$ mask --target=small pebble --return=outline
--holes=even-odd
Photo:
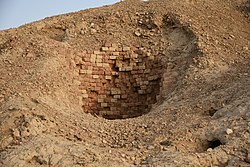
[[[226,134],[228,135],[234,132],[233,131],[233,130],[228,128],[226,130]]]
[[[212,148],[208,148],[207,151],[208,152],[210,152],[214,150]]]

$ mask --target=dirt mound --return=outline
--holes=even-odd
[[[49,18],[13,29],[0,31],[0,166],[138,166],[250,166],[250,124],[250,93],[250,56],[249,1],[238,0],[233,2],[228,0],[194,1],[128,0],[113,5]]]

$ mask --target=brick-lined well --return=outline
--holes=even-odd
[[[86,51],[74,59],[79,72],[81,97],[83,111],[89,113],[96,114],[108,119],[118,119],[136,117],[148,112],[153,104],[157,102],[157,98],[159,98],[159,93],[161,85],[162,69],[162,64],[159,60],[159,56],[157,54],[139,47],[132,48],[115,44],[107,44],[99,50],[93,51]]]

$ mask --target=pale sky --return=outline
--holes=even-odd
[[[24,24],[43,19],[43,18],[60,14],[72,12],[81,10],[89,8],[99,7],[101,6],[113,4],[120,1],[121,0],[0,0],[0,30],[11,28],[18,27]]]

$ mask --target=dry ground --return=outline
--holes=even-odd
[[[228,0],[151,0],[147,2],[136,0],[127,0],[111,6],[87,10],[53,17],[19,27],[20,28],[0,31],[0,166],[7,167],[18,166],[22,167],[45,166],[135,166],[221,166],[250,166],[250,31],[249,16],[250,6],[249,1],[239,0],[232,1]],[[163,96],[153,107],[149,113],[136,118],[108,120],[98,116],[84,113],[79,102],[79,89],[77,82],[78,76],[72,63],[75,57],[85,50],[93,51],[102,47],[107,42],[117,43],[132,47],[137,46],[154,51],[159,51],[166,57],[162,60],[166,65],[167,69],[163,72],[171,80],[162,93]],[[186,48],[193,48],[192,52]]]

